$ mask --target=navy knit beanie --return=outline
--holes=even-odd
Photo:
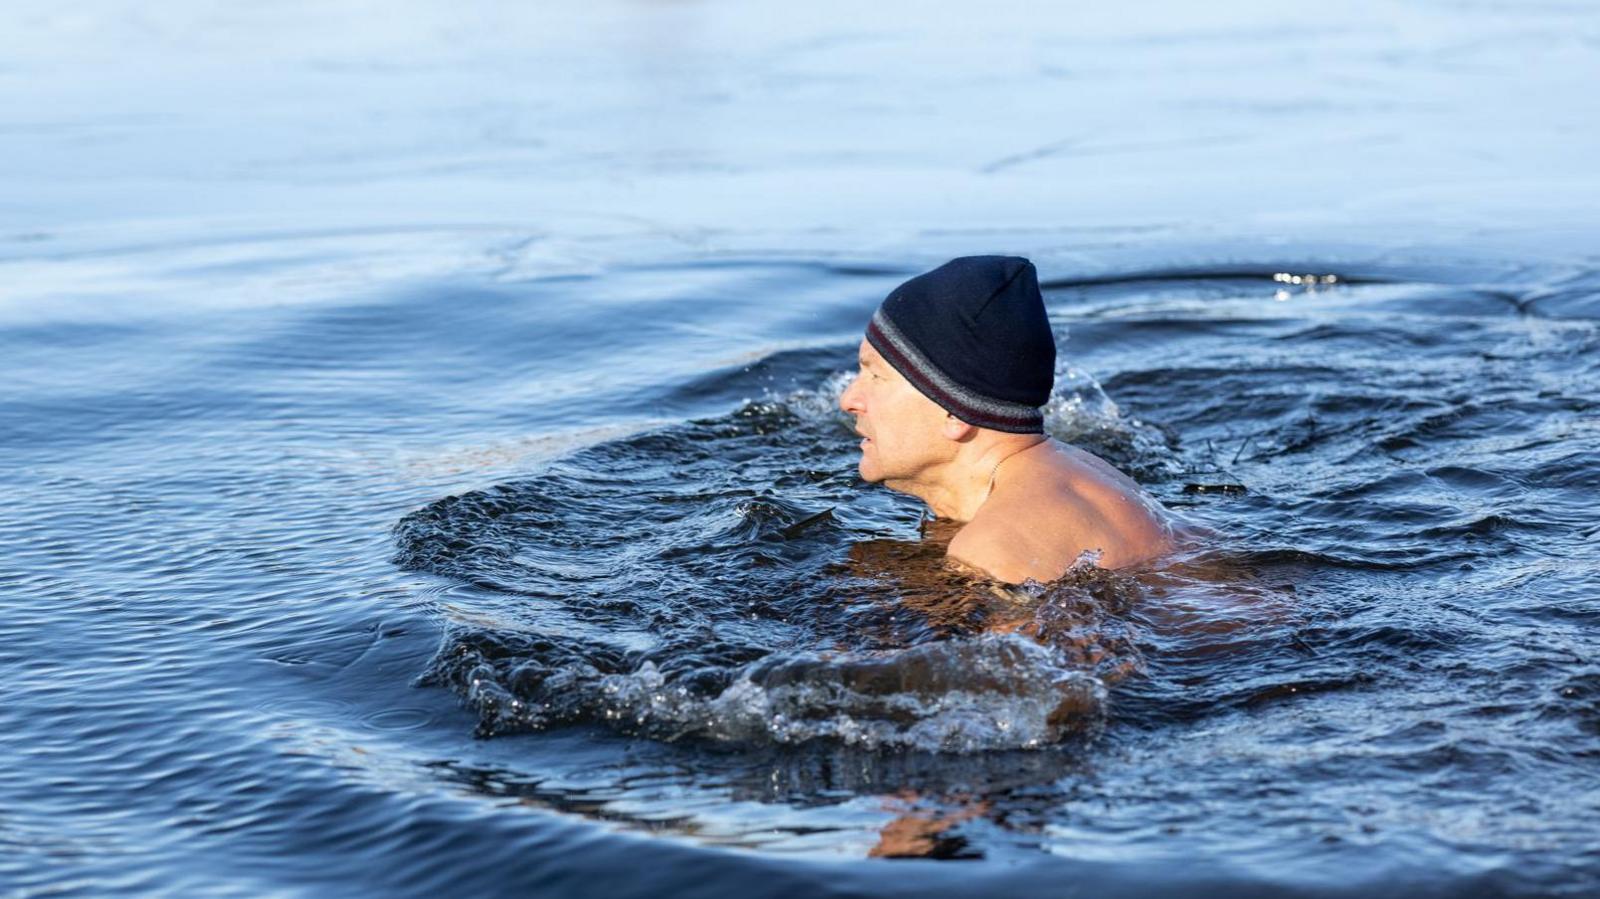
[[[1043,433],[1043,407],[1053,388],[1056,349],[1032,262],[1020,257],[976,256],[958,258],[902,284],[888,295],[867,326],[866,340],[918,390],[959,419],[975,426],[1012,433]]]

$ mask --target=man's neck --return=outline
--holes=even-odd
[[[922,472],[914,479],[884,481],[886,487],[918,497],[925,502],[934,516],[964,523],[972,520],[988,497],[995,478],[1005,462],[1013,456],[1046,442],[1048,438],[1041,435],[1013,435],[1005,434],[967,444],[949,461]]]

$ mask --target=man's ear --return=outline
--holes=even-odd
[[[941,428],[941,433],[946,439],[957,442],[964,442],[976,433],[976,427],[957,418],[952,414],[947,413]]]

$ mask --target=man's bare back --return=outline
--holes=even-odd
[[[1060,576],[1087,551],[1102,568],[1120,568],[1136,565],[1168,552],[1174,544],[1173,530],[1164,511],[1129,478],[1094,455],[1055,440],[1047,440],[1002,460],[989,496],[951,542],[947,552],[952,559],[1014,584],[1030,578],[1045,582]]]

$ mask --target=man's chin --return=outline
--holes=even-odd
[[[858,473],[861,479],[868,483],[880,483],[885,476],[873,466],[872,467],[864,457],[858,465]]]

